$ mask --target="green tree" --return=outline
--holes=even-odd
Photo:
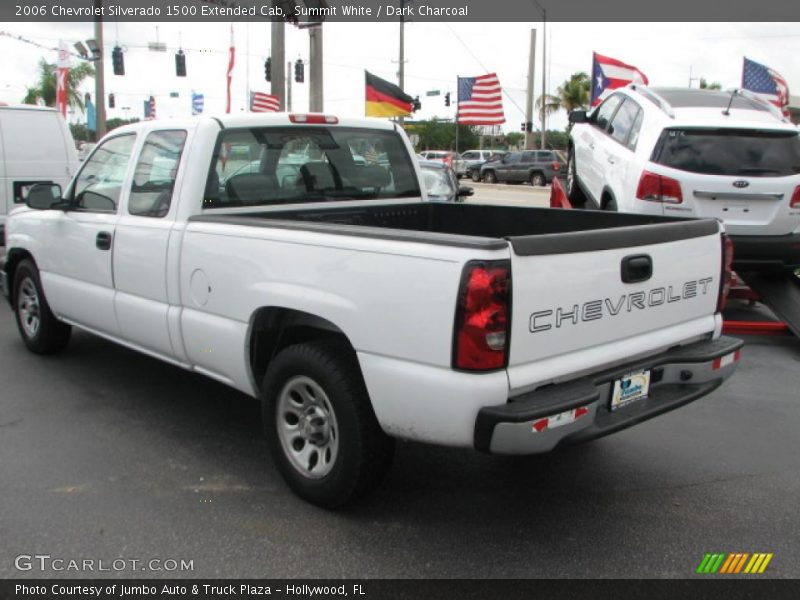
[[[37,104],[41,100],[47,106],[56,106],[56,65],[48,63],[45,59],[40,59],[38,67],[38,80],[35,85],[28,87],[26,94],[22,101],[25,104]],[[84,109],[83,98],[78,90],[84,80],[88,77],[94,77],[96,70],[88,63],[83,62],[69,70],[67,80],[67,98],[68,106],[79,108],[83,113]]]
[[[444,121],[435,119],[406,123],[406,131],[410,134],[416,134],[419,138],[417,145],[417,150],[455,150],[456,127],[452,121]],[[459,150],[478,147],[479,137],[476,128],[472,126],[458,125]]]
[[[126,119],[118,118],[114,118],[106,120],[106,126],[107,132],[109,132],[116,128],[129,124],[138,122],[140,120],[137,118]]]
[[[520,132],[510,132],[505,134],[505,142],[508,147],[515,147],[519,146],[524,139],[524,134]]]
[[[717,90],[722,90],[722,85],[718,82],[713,82],[709,83],[705,78],[701,78],[699,84],[700,89]]]
[[[558,88],[556,95],[540,95],[535,102],[536,109],[541,119],[542,109],[548,117],[552,114],[563,108],[567,113],[577,109],[584,109],[588,107],[590,100],[590,82],[588,76],[585,72],[576,72]]]

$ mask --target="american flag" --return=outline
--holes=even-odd
[[[226,93],[226,114],[230,113],[231,109],[231,84],[235,61],[235,52],[234,33],[233,24],[230,25],[230,36],[229,59],[228,67],[226,77],[227,84]]]
[[[495,72],[475,77],[458,77],[458,99],[457,122],[461,124],[484,125],[498,125],[505,122],[501,94],[501,86]]]
[[[258,92],[251,92],[250,107],[251,112],[276,112],[280,110],[280,101],[278,97],[274,95]]]
[[[192,92],[192,115],[198,115],[203,113],[204,107],[204,94]]]
[[[742,76],[742,88],[749,90],[756,93],[765,100],[773,104],[783,111],[784,115],[788,117],[789,93],[788,84],[782,76],[772,69],[744,57]]]
[[[604,92],[626,86],[630,83],[639,83],[648,84],[648,77],[636,67],[625,63],[617,59],[593,53],[591,97],[591,106],[597,106],[605,97]]]
[[[146,102],[145,100],[144,111],[145,120],[151,120],[156,119],[156,102],[154,96],[150,96]]]

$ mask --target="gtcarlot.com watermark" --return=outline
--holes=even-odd
[[[19,571],[48,572],[78,572],[83,573],[106,572],[189,572],[194,571],[194,561],[185,559],[159,558],[142,559],[130,558],[97,559],[91,558],[69,558],[52,556],[48,554],[19,554],[14,561],[14,566]]]

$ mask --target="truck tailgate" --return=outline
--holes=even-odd
[[[568,233],[509,238],[512,248],[512,321],[508,371],[511,389],[549,382],[607,365],[636,353],[655,352],[713,331],[721,273],[722,248],[719,224],[711,219]]]

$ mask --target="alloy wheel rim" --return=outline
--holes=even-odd
[[[35,337],[39,330],[41,322],[40,303],[38,293],[35,285],[30,277],[26,277],[21,283],[18,298],[18,312],[21,324],[26,336],[29,338]]]
[[[278,435],[284,454],[294,469],[307,478],[318,479],[326,476],[333,469],[339,450],[339,429],[337,419],[329,398],[321,386],[308,376],[295,376],[286,383],[279,394],[276,410]]]

